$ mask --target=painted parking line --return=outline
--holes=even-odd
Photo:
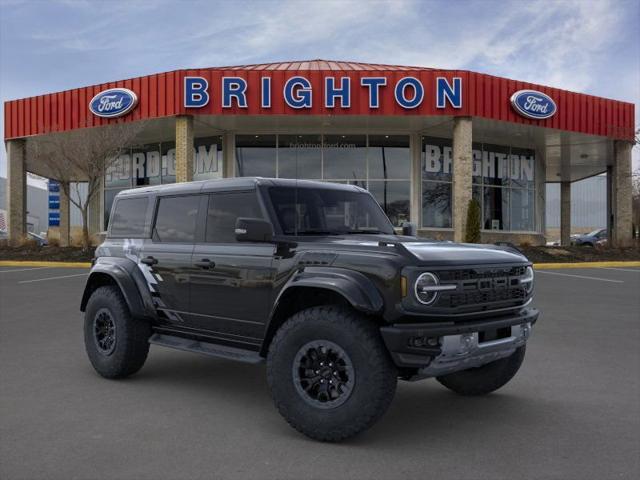
[[[623,271],[628,272],[632,272],[640,274],[640,269],[627,269],[623,268],[605,267],[600,267],[601,269],[608,270]]]
[[[16,282],[20,284],[37,282],[51,280],[63,279],[68,278],[83,276],[89,275],[89,271],[85,273],[71,275],[59,276],[42,278],[38,279],[25,280]]]
[[[21,272],[25,271],[38,270],[55,268],[57,267],[33,267],[31,268],[12,269],[10,270],[0,270],[0,273],[4,273]]]
[[[582,275],[568,274],[556,272],[542,271],[542,270],[535,273],[563,276],[585,279],[601,281],[615,283],[625,283],[624,281],[620,280],[607,279],[603,278],[587,276]]]

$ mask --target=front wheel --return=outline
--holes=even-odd
[[[104,286],[96,289],[90,297],[85,311],[84,330],[85,349],[93,367],[102,376],[108,378],[122,378],[131,375],[139,370],[145,362],[149,351],[149,345],[150,327],[148,323],[131,317],[126,303],[119,289],[114,286]]]
[[[370,320],[350,309],[335,305],[311,307],[294,315],[279,329],[270,346],[267,365],[268,382],[276,407],[289,424],[302,433],[314,439],[324,441],[340,441],[358,434],[373,425],[386,411],[393,398],[397,382],[397,373],[376,327]]]
[[[510,381],[518,371],[523,362],[527,346],[523,345],[516,350],[513,354],[508,357],[495,361],[477,368],[473,368],[437,377],[438,381],[447,388],[461,395],[472,396],[484,395],[492,392],[500,388]]]

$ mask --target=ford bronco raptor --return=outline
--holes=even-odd
[[[106,239],[98,248],[81,303],[86,350],[91,363],[100,376],[119,379],[136,373],[144,365],[151,344],[251,363],[265,363],[269,389],[278,410],[295,429],[317,440],[340,441],[367,429],[383,415],[395,394],[397,379],[414,380],[433,377],[450,390],[463,395],[485,395],[503,386],[516,374],[523,361],[527,341],[539,312],[530,306],[535,281],[531,263],[515,249],[427,240],[398,234],[372,195],[357,186],[281,179],[237,178],[138,188],[121,192],[115,198]]]

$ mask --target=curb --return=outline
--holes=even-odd
[[[601,262],[586,262],[564,263],[534,263],[533,265],[534,269],[542,270],[545,269],[565,269],[588,268],[618,267],[640,267],[640,261],[603,261]]]
[[[534,269],[542,270],[543,269],[565,269],[588,268],[617,267],[640,267],[640,261],[607,261],[603,262],[584,262],[562,263],[533,263]],[[22,261],[0,260],[0,267],[40,267],[63,268],[91,268],[91,262],[67,262],[45,261]]]
[[[40,267],[63,268],[91,268],[91,262],[74,262],[40,261],[22,261],[4,260],[0,260],[0,267]]]

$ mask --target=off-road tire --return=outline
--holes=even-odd
[[[88,301],[85,312],[84,329],[85,348],[94,369],[102,376],[106,378],[122,378],[132,375],[142,368],[148,355],[149,347],[150,325],[145,321],[132,318],[126,303],[119,289],[114,286],[105,286],[95,289]],[[110,315],[115,325],[115,344],[111,353],[104,353],[98,346],[94,333],[94,320],[98,314],[103,314]]]
[[[397,383],[397,372],[375,324],[365,316],[349,308],[337,305],[328,305],[308,308],[293,315],[279,329],[270,345],[267,362],[267,378],[273,400],[280,413],[292,427],[311,438],[322,441],[334,442],[349,438],[369,428],[385,413],[393,398]],[[345,352],[353,366],[354,380],[352,389],[342,404],[328,408],[322,408],[309,404],[296,384],[294,366],[297,357],[303,346],[316,341],[332,342]]]
[[[476,396],[485,395],[494,391],[502,387],[512,379],[518,371],[523,362],[526,350],[526,346],[524,345],[516,350],[511,356],[495,361],[477,368],[473,368],[437,377],[438,381],[447,388],[459,394],[467,396]]]

